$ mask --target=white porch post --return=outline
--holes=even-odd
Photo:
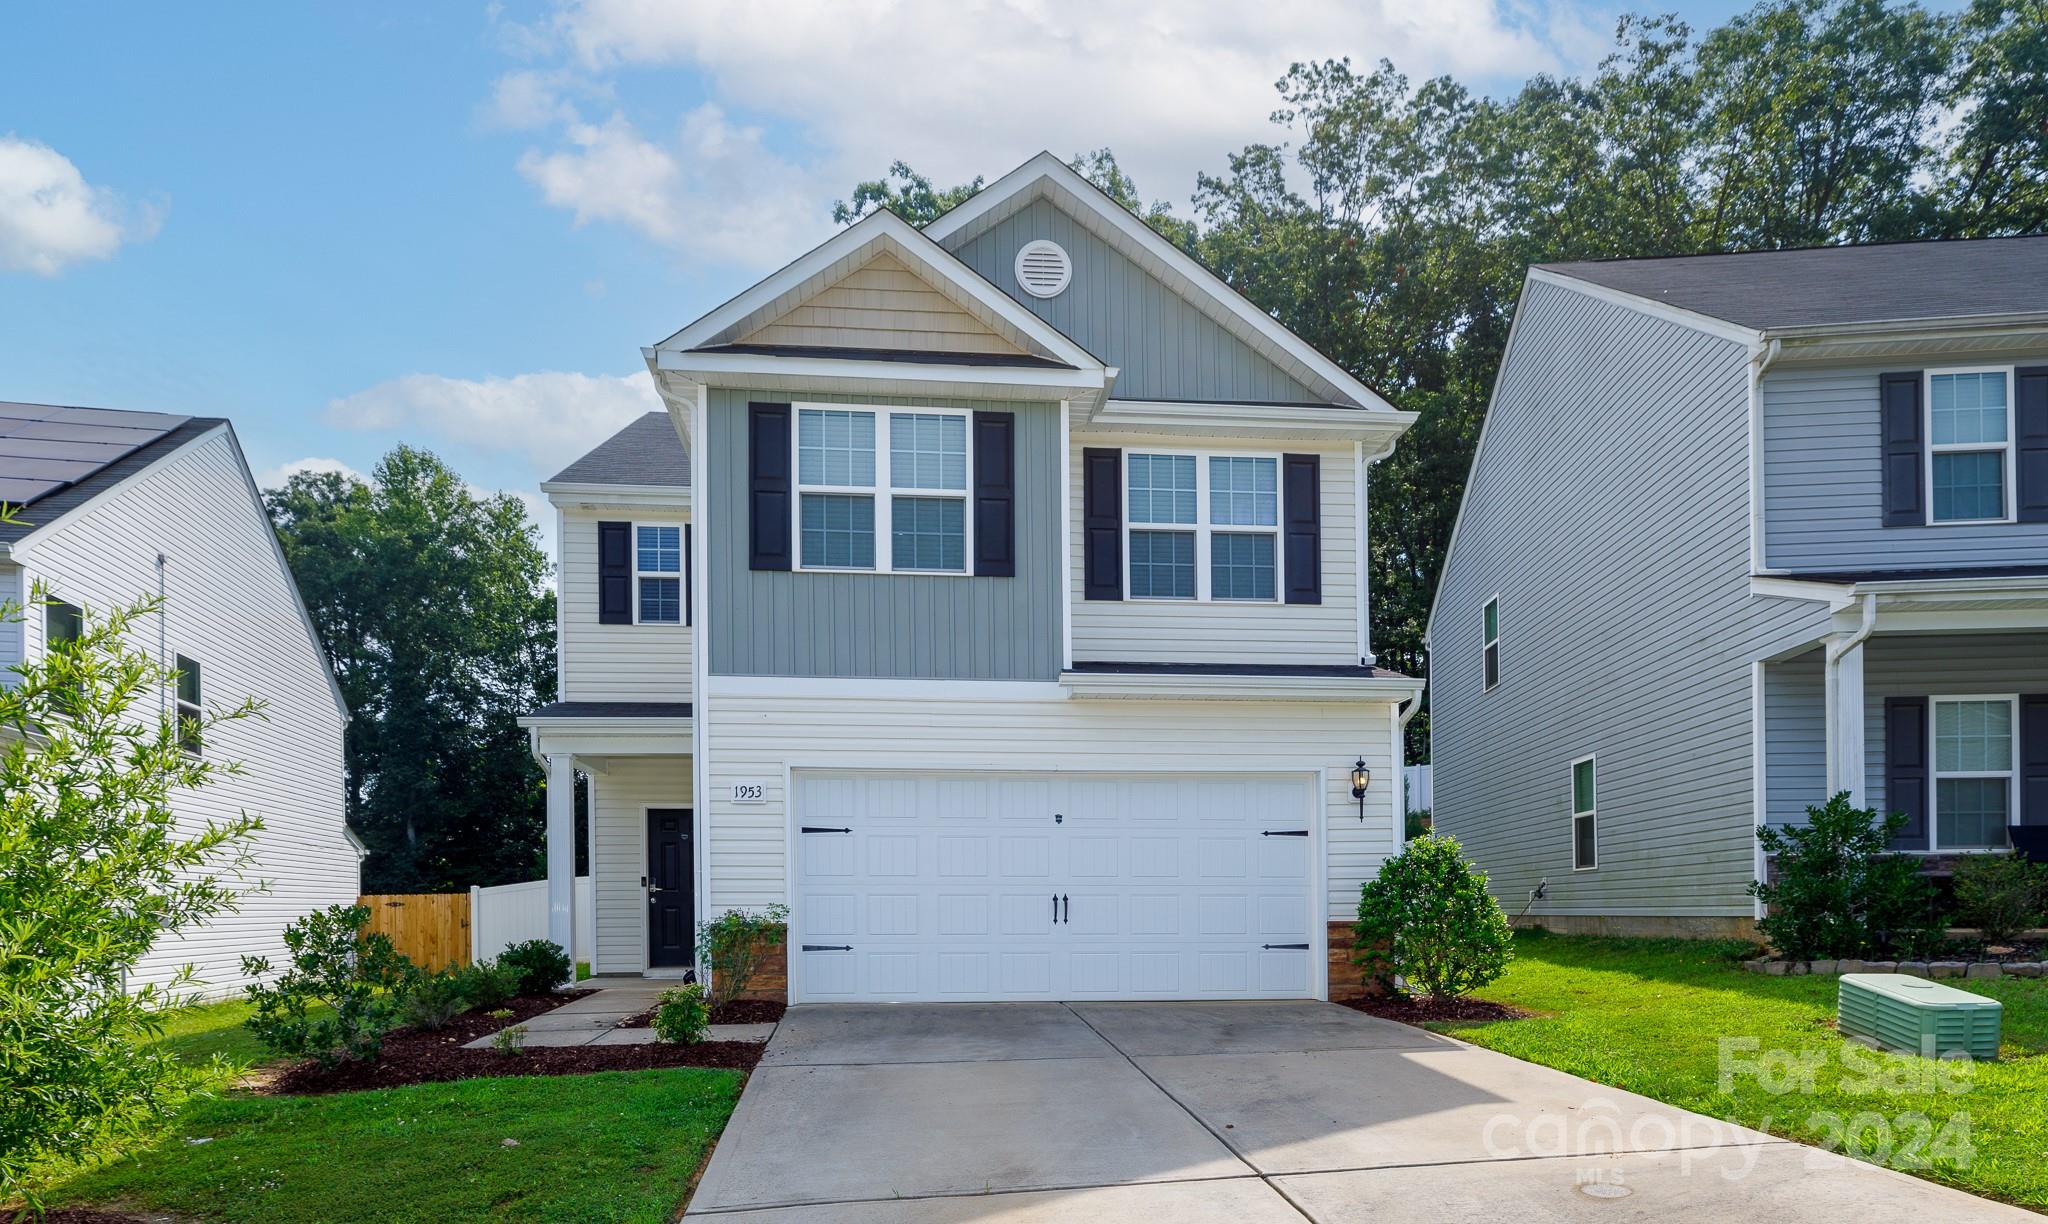
[[[1845,647],[1830,642],[1826,657],[1827,789],[1829,796],[1847,790],[1852,806],[1865,807],[1866,773],[1866,743],[1864,665],[1864,647],[1861,640],[1851,639]]]
[[[573,958],[575,947],[575,877],[574,812],[575,808],[574,757],[568,753],[548,753],[546,758],[546,861],[548,892],[549,938]]]

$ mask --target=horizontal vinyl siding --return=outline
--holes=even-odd
[[[0,606],[12,603],[18,606],[16,614],[0,618],[0,685],[11,684],[18,678],[5,671],[23,660],[23,619],[39,613],[24,606],[26,592],[22,590],[19,566],[0,565]]]
[[[644,510],[609,512],[564,510],[561,521],[559,590],[560,606],[559,634],[561,699],[571,701],[635,701],[688,702],[691,698],[694,629],[687,625],[646,624],[608,625],[598,622],[597,524],[602,520],[654,524],[684,524],[688,514]]]
[[[1322,603],[1318,605],[1271,603],[1085,599],[1082,453],[1087,448],[1112,447],[1125,451],[1211,449],[1238,452],[1256,448],[1243,438],[1211,441],[1088,433],[1071,437],[1070,511],[1073,648],[1075,661],[1164,662],[1225,662],[1283,664],[1354,664],[1359,661],[1356,462],[1353,445],[1319,446],[1291,442],[1273,447],[1275,453],[1317,453],[1321,458]],[[1126,547],[1124,581],[1128,590],[1129,555]],[[1127,463],[1120,472],[1127,495]],[[1284,563],[1278,580],[1284,595]]]
[[[1119,373],[1115,390],[1120,398],[1300,402],[1320,398],[1205,313],[1049,201],[1040,197],[953,251],[964,262]],[[1069,252],[1073,264],[1072,283],[1053,298],[1037,298],[1018,287],[1014,266],[1016,254],[1027,242],[1041,239],[1053,240]]]
[[[1490,874],[1496,896],[1519,912],[1541,879],[1550,884],[1535,914],[1748,916],[1752,865],[1752,660],[1818,632],[1816,605],[1748,595],[1747,380],[1743,346],[1548,284],[1527,286],[1441,589],[1431,639],[1433,816]],[[1600,869],[1576,873],[1572,867],[1570,763],[1597,754]],[[1482,607],[1500,594],[1500,685],[1482,693]]]
[[[1807,807],[1825,802],[1827,768],[1824,648],[1816,648],[1790,659],[1765,665],[1765,741],[1767,814],[1771,824],[1803,823]]]
[[[824,767],[937,771],[1225,771],[1246,773],[1321,770],[1329,864],[1329,918],[1342,921],[1355,915],[1358,890],[1395,843],[1391,709],[1385,704],[1348,704],[1035,700],[784,698],[720,695],[714,689],[709,722],[710,909],[786,902],[787,840],[785,768]],[[1365,801],[1364,820],[1350,790],[1350,766],[1362,753],[1376,780]],[[729,802],[735,781],[764,781],[769,801],[741,806]]]
[[[1762,387],[1767,563],[1774,568],[1811,571],[2016,564],[2048,556],[2048,523],[1894,527],[1883,526],[1879,376],[1886,372],[1922,369],[1941,364],[2002,364],[1967,360],[1939,363],[1907,359],[1877,365],[1822,368],[1779,367],[1766,375]],[[2017,363],[2048,364],[2048,351]]]
[[[641,881],[649,872],[646,845],[646,810],[650,807],[692,807],[692,762],[688,756],[671,757],[611,757],[605,763],[604,772],[591,775],[594,906],[596,960],[593,973],[639,973],[647,967],[646,894]]]
[[[2048,693],[2048,631],[2024,633],[1876,636],[1865,644],[1866,801],[1869,806],[1886,811],[1885,771],[1884,698],[1895,696],[2019,695]]]
[[[1021,351],[950,300],[890,254],[884,253],[778,318],[742,338],[742,343],[1016,354]]]
[[[992,680],[1050,680],[1061,663],[1058,404],[775,394],[720,389],[710,393],[710,460],[701,474],[699,492],[716,508],[708,515],[708,597],[714,600],[710,667],[714,674]],[[856,402],[887,407],[931,406],[1015,412],[1016,577],[754,571],[749,568],[747,408],[751,399],[773,402]],[[887,453],[878,454],[878,476],[886,470]],[[792,521],[799,516],[792,492]]]
[[[227,821],[245,811],[262,819],[246,881],[267,883],[269,891],[243,899],[239,911],[151,954],[134,981],[165,982],[186,962],[195,965],[208,993],[227,993],[244,980],[238,963],[244,954],[268,956],[275,967],[283,962],[282,926],[313,909],[354,900],[358,892],[358,857],[344,836],[343,720],[273,544],[272,525],[250,490],[225,432],[201,440],[34,542],[26,566],[57,598],[99,609],[155,593],[157,553],[166,554],[164,630],[169,651],[200,662],[205,702],[228,707],[252,696],[265,704],[264,716],[222,725],[208,735],[205,754],[216,762],[239,762],[244,771],[173,799],[182,831],[195,834],[209,821]],[[159,624],[148,618],[134,628],[135,645],[155,653]],[[39,616],[28,624],[32,650],[42,649]]]

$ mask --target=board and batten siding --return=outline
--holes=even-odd
[[[982,773],[996,772],[1119,773],[1146,771],[1252,773],[1319,772],[1328,863],[1328,918],[1337,922],[1355,917],[1359,887],[1396,846],[1398,785],[1376,780],[1361,810],[1350,789],[1350,767],[1361,754],[1377,779],[1395,779],[1392,707],[1386,703],[1295,703],[1096,701],[1064,699],[1054,684],[1039,699],[775,697],[722,693],[714,683],[707,729],[710,896],[699,912],[788,902],[788,818],[785,769],[813,768]],[[734,783],[762,782],[767,801],[739,806],[731,802]]]
[[[710,393],[709,455],[698,476],[698,496],[709,497],[707,598],[712,601],[710,672],[723,675],[1000,680],[1051,680],[1060,667],[1059,403],[832,396],[716,389]],[[1014,412],[1016,577],[750,570],[748,563],[748,401],[827,402],[906,408],[929,407]],[[877,454],[878,477],[887,471],[888,454]],[[792,492],[792,523],[800,533],[800,519]]]
[[[208,733],[204,750],[210,760],[240,762],[244,773],[219,776],[204,790],[177,793],[172,802],[183,832],[247,812],[265,823],[250,845],[253,860],[244,882],[267,884],[269,890],[242,898],[239,911],[154,950],[131,978],[133,985],[167,981],[183,964],[194,964],[207,994],[229,993],[245,980],[239,965],[243,954],[267,956],[276,968],[286,957],[280,934],[286,923],[318,908],[355,901],[359,886],[357,853],[344,834],[343,719],[275,543],[272,524],[248,484],[226,428],[195,441],[32,540],[24,566],[31,579],[46,583],[52,597],[100,611],[156,592],[158,552],[167,556],[163,628],[167,650],[199,662],[205,703],[228,708],[249,697],[264,702],[264,716],[222,724]],[[158,623],[146,618],[132,630],[135,646],[156,653]],[[41,617],[27,621],[30,652],[42,651]]]
[[[1122,399],[1295,402],[1319,402],[1319,397],[1196,306],[1050,201],[1041,197],[952,250],[958,258],[1109,366],[1120,368],[1115,393]],[[1020,288],[1015,273],[1015,256],[1026,243],[1043,238],[1056,242],[1070,254],[1073,277],[1067,289],[1053,298],[1038,298]]]
[[[559,698],[565,701],[689,702],[692,698],[692,658],[695,630],[688,624],[603,624],[599,623],[597,526],[600,521],[629,521],[635,524],[686,524],[690,519],[686,511],[642,509],[607,511],[565,509],[561,516],[558,645],[561,655]]]
[[[1084,449],[1112,446],[1127,455],[1149,449],[1241,453],[1259,451],[1258,443],[1242,438],[1208,440],[1090,433],[1071,436],[1070,526],[1073,653],[1076,662],[1234,663],[1351,665],[1359,662],[1356,458],[1352,443],[1324,446],[1296,441],[1272,444],[1271,453],[1312,453],[1320,455],[1321,603],[1316,605],[1238,601],[1086,600],[1082,461]],[[1284,548],[1275,548],[1281,566],[1275,582],[1284,596]],[[1118,472],[1128,505],[1128,458]],[[1129,552],[1126,544],[1123,561],[1125,591],[1129,590]]]
[[[648,808],[692,808],[692,764],[689,756],[620,757],[607,758],[602,772],[590,776],[594,935],[593,973],[639,973],[648,966],[647,893],[641,882],[649,872],[646,836]],[[700,918],[708,915],[700,899],[696,911]]]
[[[1816,635],[1825,621],[1815,604],[1749,595],[1747,350],[1742,345],[1550,283],[1527,284],[1442,582],[1431,638],[1433,810],[1437,827],[1458,837],[1512,913],[1547,879],[1549,897],[1530,912],[1573,915],[1750,916],[1753,867],[1752,662]],[[1596,754],[1599,869],[1572,870],[1571,762]],[[1500,684],[1483,692],[1483,607],[1499,594]]]
[[[741,338],[740,343],[1013,354],[1023,351],[952,301],[886,251],[787,312]]]
[[[1881,364],[1803,367],[1782,365],[1767,373],[1761,385],[1766,563],[1771,568],[1797,572],[2011,565],[2048,556],[2048,523],[2027,523],[1884,527],[1882,513],[1880,375],[1893,371],[2006,363],[2011,359],[1973,356],[1952,358],[1905,358]],[[2048,364],[2048,351],[2022,355],[2014,365]]]

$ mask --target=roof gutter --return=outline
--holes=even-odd
[[[1823,324],[1764,328],[1763,335],[1779,340],[1834,339],[1846,337],[1879,337],[1923,334],[1932,336],[1984,330],[2018,330],[2048,328],[2048,310],[1964,316],[1941,316],[1917,319]]]

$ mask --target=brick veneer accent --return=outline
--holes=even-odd
[[[787,930],[786,925],[783,929],[784,938],[782,942],[768,949],[747,989],[741,993],[740,998],[787,1002],[788,988]]]

